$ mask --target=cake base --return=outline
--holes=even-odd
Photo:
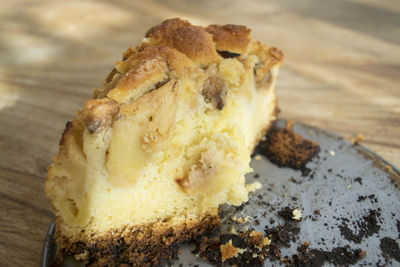
[[[164,260],[171,260],[176,258],[179,246],[183,242],[192,240],[197,237],[214,231],[220,224],[220,220],[218,215],[208,215],[198,220],[191,220],[178,225],[172,225],[168,222],[161,222],[151,223],[137,227],[133,226],[126,227],[125,229],[114,230],[98,236],[82,238],[76,241],[62,235],[60,229],[56,230],[55,236],[58,247],[56,261],[52,266],[61,266],[65,257],[72,256],[77,260],[85,261],[86,266],[152,266],[160,264]]]

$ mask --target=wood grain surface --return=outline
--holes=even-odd
[[[0,0],[0,228],[0,266],[38,266],[43,242],[47,228],[53,217],[43,191],[46,168],[57,149],[58,142],[66,121],[70,119],[91,95],[92,89],[102,81],[124,49],[140,42],[147,29],[167,18],[182,17],[196,24],[226,23],[243,24],[253,29],[253,37],[283,50],[286,57],[281,70],[277,87],[282,118],[291,119],[334,131],[348,138],[362,132],[364,139],[363,144],[399,167],[400,159],[400,2],[376,0],[321,0],[183,1],[12,1]]]

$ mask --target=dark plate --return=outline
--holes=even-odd
[[[306,166],[312,170],[309,175],[305,177],[300,172],[287,168],[279,168],[264,158],[253,159],[251,164],[255,171],[247,176],[247,181],[258,181],[263,184],[262,188],[250,196],[250,201],[240,208],[230,207],[224,208],[222,231],[230,225],[234,225],[237,229],[248,227],[263,232],[265,226],[272,227],[285,222],[276,213],[284,207],[288,206],[300,209],[303,215],[302,221],[295,224],[301,229],[297,241],[293,242],[290,247],[282,249],[282,256],[290,256],[296,253],[296,248],[305,241],[309,242],[311,248],[322,249],[329,252],[336,247],[349,245],[353,249],[359,248],[367,252],[366,257],[358,261],[356,265],[383,265],[398,266],[400,263],[380,249],[381,238],[389,237],[399,244],[400,230],[400,190],[395,186],[400,184],[400,173],[398,169],[374,153],[364,147],[355,145],[332,133],[296,122],[294,126],[294,131],[311,140],[320,142],[321,152]],[[345,225],[352,232],[356,235],[360,232],[360,226],[356,223],[362,223],[364,218],[372,210],[376,212],[377,224],[376,231],[368,231],[354,240],[343,234],[340,229]],[[53,239],[54,227],[53,223],[48,231],[43,249],[41,266],[48,266],[54,257],[56,246]],[[175,266],[188,266],[196,264],[200,266],[210,266],[207,262],[191,254],[192,246],[184,245]],[[248,216],[252,218],[248,224],[238,224],[230,220],[234,214],[238,218]],[[268,258],[264,265],[269,266],[280,265],[278,261],[271,262]],[[66,266],[80,266],[73,260],[69,259]],[[279,120],[276,124],[281,127],[285,126],[285,121]],[[255,225],[255,215],[260,223]],[[260,176],[255,179],[255,173]],[[319,209],[319,215],[314,213]],[[275,221],[272,225],[270,219]]]

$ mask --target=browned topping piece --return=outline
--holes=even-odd
[[[152,85],[160,82],[166,79],[167,70],[168,70],[166,61],[161,57],[154,57],[146,62],[142,62],[129,70],[120,81],[118,85],[120,89],[127,91],[133,88],[138,88],[141,84],[145,83],[150,80]],[[152,88],[151,84],[148,88]]]
[[[283,60],[284,55],[281,51],[274,47],[269,48],[259,42],[253,42],[251,45],[252,47],[250,51],[251,54],[257,55],[258,61],[255,66],[254,71],[254,76],[255,74],[257,88],[262,88],[269,87],[270,83],[272,82],[272,78],[271,67],[277,64],[280,64]],[[264,53],[261,51],[265,51]]]
[[[191,23],[186,20],[184,20],[177,18],[172,18],[174,19],[169,19],[164,21],[160,24],[153,27],[149,30],[147,32],[145,35],[146,38],[152,38],[155,45],[162,43],[164,38],[166,38],[172,35],[175,31],[177,29],[180,27],[187,26],[191,26]]]
[[[84,109],[82,113],[84,122],[86,126],[90,133],[95,133],[99,132],[105,128],[110,126],[115,116],[119,111],[119,107],[117,103],[111,100],[105,99],[90,99],[86,104]]]
[[[217,62],[220,58],[215,49],[215,44],[212,39],[212,36],[201,27],[192,25],[188,22],[177,18],[175,19],[167,20],[159,25],[152,28],[146,33],[145,37],[154,45],[165,45],[176,49],[184,54],[194,61],[200,64],[207,64]]]
[[[282,61],[284,56],[283,53],[283,52],[276,48],[275,47],[271,47],[269,51],[269,52],[271,59],[272,63],[275,64]]]
[[[232,244],[232,240],[228,240],[230,241],[220,246],[221,256],[222,262],[224,262],[228,259],[230,259],[238,255],[239,249],[233,246]]]
[[[266,134],[266,140],[259,143],[254,152],[264,155],[272,162],[281,167],[288,167],[302,171],[303,175],[307,175],[306,163],[312,159],[320,150],[318,143],[310,141],[301,136],[293,131],[293,122],[289,121],[284,129],[273,128]]]
[[[172,43],[172,47],[185,54],[190,58],[200,63],[207,63],[212,62],[217,60],[218,56],[215,50],[215,46],[211,38],[202,28],[193,26],[186,26],[184,27],[178,28],[173,36]]]
[[[143,44],[135,48],[130,48],[125,52],[126,56],[124,60],[115,63],[115,68],[111,71],[106,80],[105,86],[103,89],[97,88],[94,93],[96,98],[103,98],[107,96],[119,102],[128,102],[125,97],[131,94],[133,99],[127,100],[131,101],[147,91],[153,88],[153,85],[167,78],[168,70],[169,72],[167,57],[165,54],[165,48],[161,47],[156,47],[149,44]]]
[[[155,46],[150,43],[143,43],[135,48],[130,48],[123,54],[128,59],[120,61],[115,64],[115,70],[112,71],[106,81],[104,88],[97,88],[95,91],[95,98],[102,98],[107,97],[122,103],[129,103],[134,101],[141,96],[160,87],[170,80],[179,78],[190,72],[194,79],[201,74],[194,69],[196,65],[184,54],[180,53],[174,49],[166,46]]]
[[[246,52],[251,40],[250,39],[250,34],[251,30],[244,26],[228,24],[229,25],[211,25],[206,28],[206,31],[212,34],[214,42],[216,43],[216,47],[218,51],[227,51],[233,53],[241,54]]]

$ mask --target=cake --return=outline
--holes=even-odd
[[[68,255],[83,261],[89,266],[112,266],[119,265],[152,266],[174,257],[179,244],[214,230],[219,224],[218,210],[222,204],[239,205],[247,201],[249,192],[259,188],[260,184],[245,184],[245,174],[251,172],[250,158],[255,146],[276,118],[278,110],[274,84],[283,55],[279,50],[251,40],[250,29],[244,26],[232,25],[200,27],[180,19],[169,19],[150,29],[146,34],[142,43],[125,51],[101,87],[95,89],[93,96],[66,126],[59,145],[59,151],[48,168],[45,191],[56,217],[57,265]]]

